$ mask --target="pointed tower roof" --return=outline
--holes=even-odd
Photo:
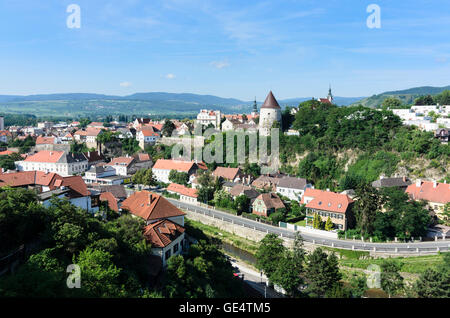
[[[263,104],[261,107],[262,108],[267,108],[280,109],[280,107],[272,92],[273,91],[270,91]]]

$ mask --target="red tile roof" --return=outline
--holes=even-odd
[[[117,200],[111,192],[102,192],[99,197],[101,201],[107,201],[108,203],[109,208],[114,211],[118,212],[118,204]]]
[[[0,156],[10,155],[14,153],[18,153],[16,152],[15,152],[8,150],[4,150],[6,151],[1,151],[0,154]]]
[[[158,159],[153,167],[154,169],[171,170],[175,170],[185,172],[187,172],[194,166],[195,162],[191,161],[183,161],[167,159]]]
[[[228,180],[234,180],[238,175],[241,169],[237,168],[217,167],[213,173],[214,176],[217,177],[221,177]]]
[[[435,203],[440,203],[444,204],[450,202],[450,184],[442,183],[437,183],[435,189],[433,186],[433,182],[427,181],[422,181],[420,187],[417,187],[415,183],[408,186],[405,192],[414,200],[424,200]]]
[[[157,194],[147,191],[140,191],[133,194],[125,200],[124,200],[122,204],[122,208],[127,210],[134,215],[138,216],[142,218],[147,221],[150,220],[155,220],[177,216],[185,215],[186,214],[177,208],[167,200],[161,196]]]
[[[138,154],[138,157],[139,161],[147,161],[151,160],[150,155],[148,154],[147,154],[142,153]]]
[[[324,191],[316,189],[307,188],[304,193],[301,202],[304,205],[306,197],[311,197],[313,198],[310,202],[306,204],[306,207],[309,208],[340,213],[345,213],[347,210],[350,204],[354,202],[351,198],[344,194],[335,193],[330,191]]]
[[[45,144],[55,144],[55,137],[48,137],[38,136],[36,140],[36,145]]]
[[[62,186],[65,186],[70,188],[76,192],[81,196],[88,196],[91,194],[90,193],[85,182],[82,178],[81,176],[72,176],[68,177],[64,177],[62,182]]]
[[[152,247],[161,248],[165,247],[169,245],[178,237],[184,233],[185,229],[181,226],[169,220],[163,220],[147,225],[144,229],[144,238],[151,243]]]
[[[39,162],[54,163],[58,162],[63,155],[64,155],[64,151],[54,151],[44,150],[32,155],[27,157],[24,161],[29,162]]]
[[[195,189],[186,187],[186,186],[174,183],[172,183],[167,187],[167,191],[171,192],[175,192],[179,194],[191,197],[196,198],[198,197],[197,190]]]
[[[119,165],[128,166],[133,162],[134,158],[132,157],[115,157],[117,158],[113,158],[107,165],[112,166]]]

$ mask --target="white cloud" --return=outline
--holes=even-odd
[[[127,88],[132,86],[132,83],[130,82],[124,81],[126,82],[122,82],[119,84],[122,88],[123,87]]]
[[[224,60],[225,61],[214,61],[210,63],[213,66],[218,69],[220,69],[225,68],[230,66],[231,64]]]
[[[164,78],[169,79],[173,79],[177,77],[173,74],[171,73],[170,73],[164,76],[166,77]]]

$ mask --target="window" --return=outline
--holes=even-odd
[[[170,249],[166,251],[165,256],[166,261],[169,257],[170,259],[171,254],[171,250]]]
[[[173,252],[174,254],[178,251],[179,247],[178,243],[176,243],[173,248]]]

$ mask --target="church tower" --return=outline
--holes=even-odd
[[[331,90],[331,85],[330,83],[329,90],[327,98],[330,102],[331,103],[333,103],[333,96]]]
[[[256,116],[258,113],[258,109],[256,100],[256,96],[254,101],[253,108],[251,115],[252,113],[252,116]]]
[[[281,128],[282,124],[281,108],[279,105],[272,92],[270,91],[263,104],[260,109],[259,130],[259,134],[262,136],[270,136],[270,130],[275,122],[279,122]]]

